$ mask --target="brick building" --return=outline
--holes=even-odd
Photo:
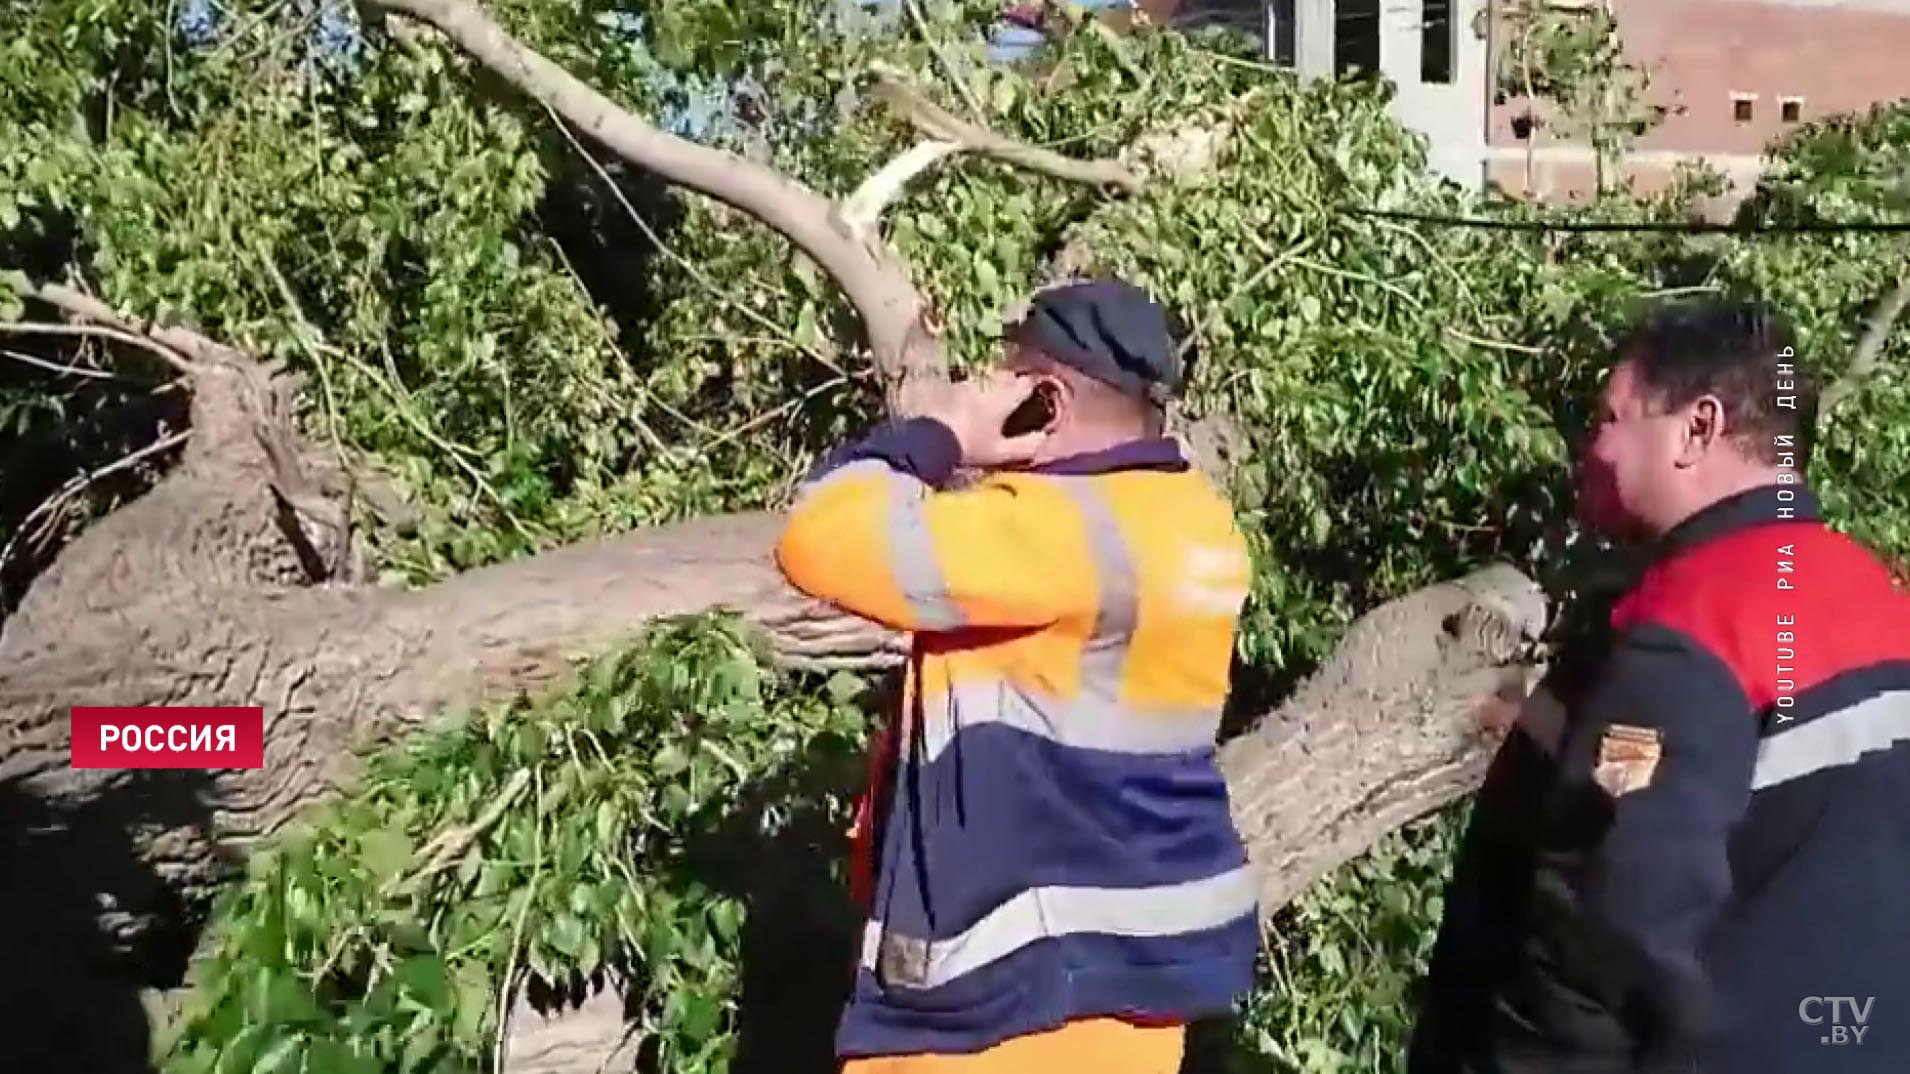
[[[1610,0],[1630,60],[1650,74],[1649,99],[1669,109],[1658,126],[1639,139],[1619,170],[1640,191],[1661,188],[1680,160],[1703,159],[1732,178],[1741,196],[1757,178],[1763,148],[1798,124],[1910,96],[1910,0]],[[1548,198],[1578,198],[1593,189],[1595,171],[1589,147],[1561,143],[1542,129],[1533,150],[1533,190]],[[1527,111],[1516,97],[1490,106],[1487,178],[1515,195],[1525,190],[1527,143],[1516,120]]]
[[[1910,0],[1608,0],[1630,59],[1651,79],[1648,100],[1668,109],[1660,124],[1638,141],[1607,180],[1628,179],[1640,192],[1661,188],[1681,160],[1704,160],[1731,178],[1741,196],[1758,174],[1763,147],[1796,124],[1910,96]],[[1151,16],[1178,24],[1221,21],[1258,33],[1270,59],[1310,77],[1331,77],[1363,71],[1388,77],[1396,86],[1395,116],[1427,137],[1432,168],[1469,187],[1493,184],[1515,195],[1525,193],[1529,146],[1533,191],[1550,201],[1582,197],[1593,189],[1596,169],[1590,147],[1543,125],[1530,141],[1519,118],[1532,111],[1520,97],[1497,93],[1489,78],[1506,25],[1486,12],[1502,11],[1509,0],[1139,0]],[[1607,0],[1549,0],[1554,8],[1596,8]]]

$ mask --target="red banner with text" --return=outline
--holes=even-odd
[[[76,707],[72,708],[71,747],[73,767],[84,769],[232,769],[263,767],[263,711],[261,707]]]

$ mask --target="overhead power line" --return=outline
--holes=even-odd
[[[1844,233],[1910,233],[1910,221],[1826,221],[1763,225],[1693,221],[1650,221],[1516,220],[1485,217],[1466,217],[1407,211],[1375,209],[1355,206],[1347,209],[1350,214],[1411,221],[1455,227],[1540,232],[1663,232],[1667,233],[1760,235]]]

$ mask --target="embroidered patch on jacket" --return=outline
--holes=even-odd
[[[921,987],[926,983],[928,971],[929,941],[885,931],[880,944],[879,971],[885,984],[907,987]]]
[[[1605,729],[1600,739],[1597,759],[1593,773],[1593,780],[1610,795],[1617,797],[1649,787],[1662,753],[1662,735],[1658,729],[1615,724]]]

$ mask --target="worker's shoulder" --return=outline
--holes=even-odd
[[[1169,551],[1190,545],[1225,551],[1231,560],[1246,556],[1246,540],[1237,522],[1233,503],[1206,476],[1191,468],[1178,470],[1136,468],[1085,474],[1047,474],[1036,471],[1005,471],[983,477],[981,484],[1003,491],[1017,506],[1017,513],[1030,518],[1065,513],[1086,532],[1102,528],[1118,534],[1130,548]]]
[[[1066,497],[1076,500],[1093,499],[1160,505],[1176,505],[1232,514],[1232,501],[1201,472],[1195,468],[1160,469],[1141,467],[1082,473],[1051,473],[1038,470],[997,470],[978,476],[968,488],[992,488],[1048,501]]]
[[[1213,506],[1230,506],[1227,496],[1203,471],[1189,464],[1170,468],[1146,468],[1119,469],[1097,474],[1086,475],[1086,479],[1111,495],[1197,503]]]
[[[1863,545],[1817,521],[1799,520],[1774,522],[1745,528],[1667,557],[1651,565],[1626,597],[1624,615],[1634,619],[1733,619],[1783,605],[1793,608],[1840,603],[1854,599],[1901,601],[1905,592],[1881,559]]]
[[[1241,541],[1234,503],[1205,475],[1192,467],[1180,470],[1136,470],[1111,473],[1095,478],[1097,491],[1130,531],[1161,536],[1198,537],[1205,541]]]
[[[1789,652],[1799,631],[1810,636],[1816,664],[1826,673],[1883,659],[1910,659],[1910,599],[1881,560],[1861,544],[1817,521],[1799,520],[1756,525],[1704,543],[1652,564],[1614,610],[1613,625],[1626,637],[1680,645],[1722,660],[1755,698],[1768,692],[1779,645]]]

